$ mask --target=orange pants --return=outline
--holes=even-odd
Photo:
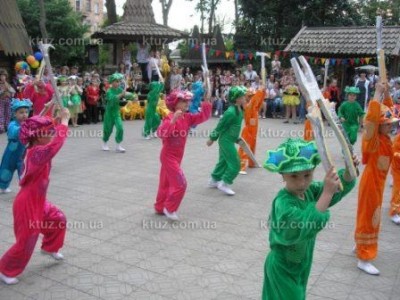
[[[245,127],[242,132],[242,137],[246,142],[253,153],[254,154],[255,154],[256,144],[256,140],[257,130],[258,126],[256,127]],[[240,146],[238,152],[240,158],[241,164],[241,171],[244,171],[249,167],[253,168],[255,165],[254,163],[243,150]]]
[[[314,139],[313,134],[313,132],[310,120],[306,119],[304,125],[304,140],[309,141],[313,140]]]

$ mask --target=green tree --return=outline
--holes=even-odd
[[[68,0],[46,0],[45,11],[47,18],[45,26],[48,34],[48,40],[55,48],[51,53],[51,58],[54,62],[54,65],[73,64],[84,64],[84,57],[85,45],[89,42],[83,38],[89,27],[88,25],[84,25],[82,15],[74,12]],[[18,5],[29,36],[32,42],[32,47],[35,48],[38,41],[40,41],[43,37],[40,30],[40,10],[38,0],[17,0]]]
[[[197,5],[196,4],[195,10],[200,13],[201,25],[200,32],[204,34],[204,22],[207,18],[206,16],[208,15],[208,33],[210,34],[212,33],[216,18],[216,12],[217,8],[220,3],[220,0],[197,0]],[[189,1],[196,1],[196,0],[186,0]]]
[[[284,48],[287,44],[303,26],[338,26],[359,25],[363,24],[362,20],[358,13],[357,9],[350,0],[341,0],[337,1],[329,0],[289,0],[285,1],[269,0],[240,0],[240,13],[241,17],[237,27],[237,33],[235,39],[235,46],[239,48],[253,48],[270,51]]]
[[[380,1],[376,0],[359,0],[356,5],[358,11],[362,17],[362,21],[367,25],[371,26],[375,25],[377,15],[382,15],[383,19],[385,25],[400,25],[400,0],[384,0]]]

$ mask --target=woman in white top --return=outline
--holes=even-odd
[[[150,82],[157,81],[159,81],[159,77],[156,65],[159,69],[161,66],[160,53],[157,51],[152,50],[147,69],[148,78],[150,79]]]

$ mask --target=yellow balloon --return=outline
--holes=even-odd
[[[33,69],[34,69],[38,68],[40,64],[39,61],[35,60],[32,64],[30,64]]]

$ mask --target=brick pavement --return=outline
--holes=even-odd
[[[160,139],[146,141],[140,137],[143,121],[125,122],[125,154],[101,152],[101,125],[87,125],[74,129],[74,136],[69,138],[54,162],[48,194],[48,199],[62,208],[68,219],[68,229],[64,249],[65,261],[58,263],[40,254],[38,245],[26,270],[20,277],[20,283],[15,286],[0,285],[0,300],[36,299],[75,299],[203,299],[260,299],[263,277],[263,266],[268,247],[268,230],[265,225],[273,197],[283,185],[281,178],[262,169],[251,169],[248,175],[237,177],[233,187],[237,194],[233,197],[226,196],[217,190],[207,188],[207,181],[217,158],[217,145],[207,148],[205,135],[219,120],[214,118],[198,127],[196,137],[189,138],[183,163],[183,168],[188,181],[188,189],[179,213],[181,220],[176,226],[152,212],[158,182]],[[400,252],[400,228],[391,223],[387,215],[391,191],[387,185],[383,207],[382,231],[380,237],[380,252],[376,264],[382,275],[375,277],[364,274],[356,268],[356,260],[351,253],[357,200],[357,189],[331,210],[332,216],[329,227],[319,233],[308,289],[308,299],[397,299],[400,292],[399,258]],[[277,146],[283,138],[303,128],[299,125],[282,124],[282,120],[260,120],[260,132],[256,155],[260,162],[265,158],[265,150]],[[15,180],[12,185],[13,193],[0,196],[0,254],[4,252],[14,241],[12,226],[12,203],[17,187]],[[328,133],[328,139],[333,151],[333,156],[338,165],[343,165],[338,144]],[[0,150],[5,149],[6,137],[3,133],[0,137]],[[318,167],[315,178],[323,180],[323,167]]]

